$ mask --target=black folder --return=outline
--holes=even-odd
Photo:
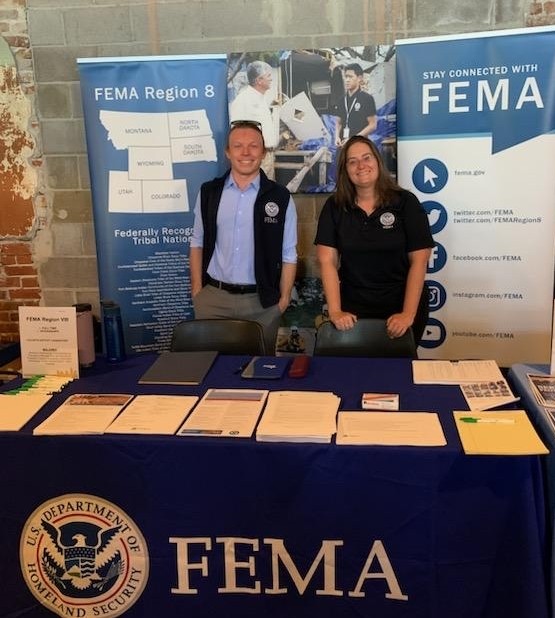
[[[201,383],[212,365],[218,354],[216,351],[197,351],[171,352],[162,352],[150,367],[141,377],[138,382],[144,384],[197,385]]]

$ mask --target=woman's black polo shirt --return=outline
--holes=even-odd
[[[319,219],[315,243],[337,249],[340,260],[339,275],[342,310],[351,312],[362,318],[367,317],[385,318],[402,310],[409,264],[408,253],[416,250],[434,247],[426,212],[414,194],[401,189],[397,201],[376,210],[368,216],[359,206],[345,210],[336,207],[333,195],[326,201]]]

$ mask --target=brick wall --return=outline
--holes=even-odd
[[[0,121],[0,345],[18,341],[18,309],[20,305],[38,304],[41,298],[37,269],[33,256],[33,239],[38,219],[35,214],[35,205],[43,204],[37,181],[42,160],[36,153],[37,140],[34,134],[39,126],[34,116],[34,84],[24,0],[6,0],[0,8]]]
[[[537,2],[531,2],[526,19],[526,26],[539,26],[552,25],[555,21],[555,0],[547,0],[549,1]]]
[[[22,305],[38,305],[41,297],[36,270],[31,252],[31,242],[4,242],[0,247],[0,260],[2,267],[2,291],[0,295],[0,344],[18,341],[18,307]]]

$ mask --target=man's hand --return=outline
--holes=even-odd
[[[202,285],[200,284],[198,285],[196,285],[192,286],[191,291],[191,295],[193,299],[202,289]]]
[[[282,314],[285,312],[288,307],[290,303],[290,297],[286,297],[282,296],[279,301],[278,304],[279,309]]]

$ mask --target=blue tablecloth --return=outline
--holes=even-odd
[[[551,594],[551,616],[555,615],[555,432],[548,411],[539,405],[530,386],[528,374],[550,375],[550,366],[542,365],[515,364],[510,368],[508,377],[515,391],[521,397],[522,403],[544,443],[550,449],[550,454],[542,458],[546,490],[546,498],[548,514],[547,519],[547,542],[552,547],[549,559],[550,564],[551,582],[550,588]]]
[[[548,618],[543,488],[539,457],[472,457],[464,456],[450,411],[467,407],[457,386],[412,386],[410,360],[313,358],[307,378],[248,382],[235,373],[247,358],[220,356],[201,387],[147,386],[136,382],[154,358],[146,355],[110,367],[100,364],[58,396],[20,433],[0,433],[0,583],[0,617],[53,615],[39,603],[59,603],[58,612],[63,615],[63,591],[68,591],[75,616],[111,616],[124,607],[128,616],[278,618],[322,616],[337,618]],[[399,392],[402,410],[438,411],[448,444],[440,448],[342,447],[332,444],[259,443],[254,440],[164,436],[32,436],[32,429],[73,392],[200,394],[208,387],[332,390],[342,397],[341,409],[359,409],[362,391]],[[97,497],[132,519],[146,542],[150,572],[140,595],[129,586],[109,590],[100,556],[108,556],[122,570],[133,562],[134,531],[124,560],[97,543],[71,541],[92,553],[97,579],[57,578],[52,564],[43,564],[43,571],[50,569],[50,581],[39,582],[34,572],[38,565],[20,564],[20,542],[47,548],[64,547],[67,572],[72,559],[83,570],[84,555],[70,554],[66,537],[49,537],[47,524],[24,528],[36,510],[57,532],[77,515],[60,509],[59,502],[75,506],[80,495]],[[93,514],[85,499],[75,527],[91,521]],[[104,508],[93,516],[106,528],[106,520],[119,521]],[[35,590],[32,594],[22,575],[22,570]]]

